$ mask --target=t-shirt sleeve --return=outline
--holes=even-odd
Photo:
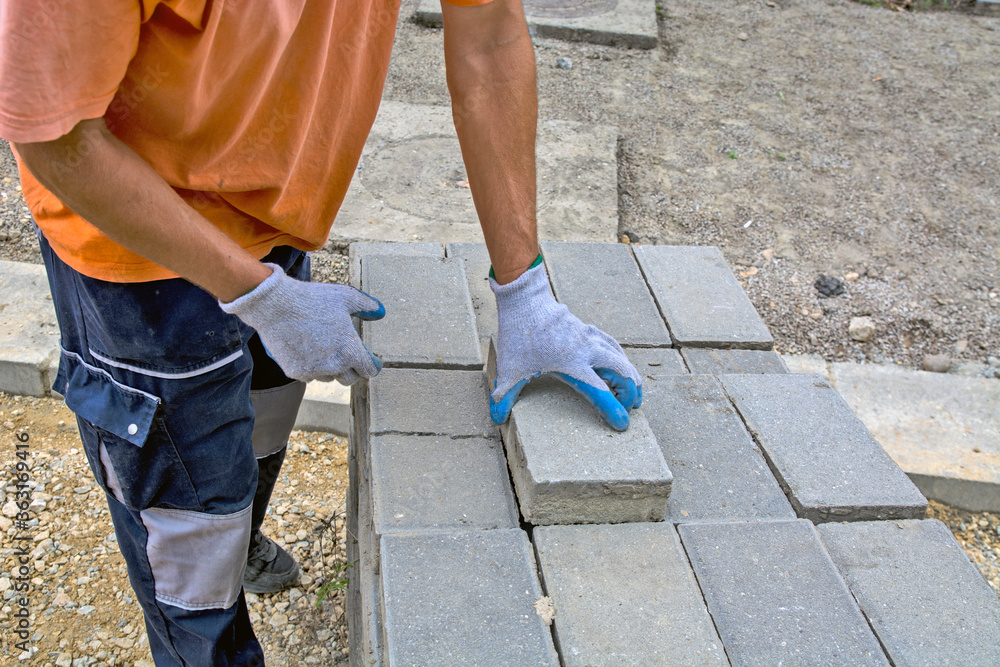
[[[456,6],[476,6],[486,4],[494,1],[492,0],[443,0],[448,4]]]
[[[15,142],[35,142],[53,140],[67,133],[80,121],[103,116],[113,98],[137,49],[143,7],[140,0],[2,0],[0,4],[0,136]]]

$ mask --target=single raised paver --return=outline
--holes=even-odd
[[[482,368],[483,364],[463,262],[458,259],[395,255],[374,255],[361,257],[362,289],[384,302],[386,313],[384,319],[362,323],[363,339],[370,349],[388,367]]]
[[[687,370],[681,355],[677,349],[669,348],[645,348],[623,347],[625,353],[644,379],[649,375],[665,375],[686,374]]]
[[[512,528],[518,527],[518,513],[511,489],[502,443],[497,439],[407,435],[371,435],[371,468],[375,531],[380,535],[396,532],[420,532],[439,529],[446,530]]]
[[[1000,0],[977,0],[975,6],[976,13],[988,16],[1000,16]]]
[[[825,524],[818,527],[820,537],[889,656],[897,667],[955,665],[1000,665],[1000,600],[969,560],[945,525],[935,520],[920,521],[869,522],[846,524]]]
[[[832,381],[847,403],[890,455],[928,497],[973,511],[1000,511],[1000,380],[915,371],[880,365],[836,363],[832,365]]]
[[[361,241],[349,244],[349,258],[348,281],[351,286],[361,288],[360,257],[367,255],[391,255],[443,257],[443,246],[437,243],[374,242]]]
[[[594,325],[615,339],[622,345],[645,347],[668,347],[671,343],[670,336],[628,246],[623,244],[546,242],[542,244],[542,252],[556,298],[585,323]]]
[[[390,241],[482,242],[483,238],[454,128],[451,107],[417,105],[383,101],[362,155],[361,161],[330,234],[334,242],[367,240]],[[615,241],[617,231],[617,131],[611,127],[564,121],[539,120],[536,145],[538,229],[541,240]]]
[[[531,381],[522,392],[502,432],[520,509],[524,520],[535,525],[659,521],[664,517],[673,478],[641,409],[632,411],[628,431],[614,432],[577,392],[558,380],[544,377]]]
[[[773,349],[773,340],[769,332],[727,264],[720,250],[715,247],[633,245],[634,253],[675,342],[679,347],[703,347],[757,349]]]
[[[521,529],[504,530],[385,535],[381,541],[381,571],[383,579],[385,651],[387,663],[393,667],[436,665],[497,665],[559,665],[550,632],[533,606],[542,596],[530,543]]]
[[[679,528],[680,536],[732,665],[757,665],[769,667],[776,665],[852,666],[889,664],[849,591],[823,547],[812,524],[807,521],[797,521],[682,524]]]
[[[15,394],[37,396],[47,396],[51,384],[50,367],[58,358],[60,337],[44,267],[25,263],[0,261],[0,391]]]
[[[312,381],[307,384],[305,394],[296,417],[294,428],[301,430],[331,432],[341,436],[349,435],[350,397],[350,388],[335,382],[326,382]]]
[[[871,435],[829,383],[819,376],[791,374],[720,375],[724,387],[766,456],[770,467],[788,496],[799,517],[819,522],[832,521],[913,518],[923,518],[928,502]]]
[[[485,375],[480,371],[450,371],[423,369],[386,369],[369,381],[370,433],[375,434],[388,433],[438,434],[452,436],[500,437],[497,428],[490,418]]]
[[[636,524],[537,527],[532,534],[546,592],[553,600],[555,611],[554,630],[565,667],[596,665],[728,665],[723,648],[672,524]]]
[[[725,374],[786,373],[789,372],[778,354],[769,350],[736,350],[693,348],[687,348],[680,351],[691,373],[720,375]]]
[[[643,410],[669,467],[675,478],[667,507],[666,520],[677,522],[715,520],[794,519],[795,513],[716,378],[709,375],[663,375],[645,380]]]
[[[465,263],[469,290],[475,314],[478,334],[482,353],[485,359],[491,337],[496,335],[498,326],[497,314],[495,298],[489,285],[489,272],[492,264],[485,243],[449,243],[446,248],[446,256],[461,258]]]
[[[652,0],[524,0],[523,4],[526,17],[535,34],[540,37],[624,47],[647,49],[655,48],[657,44],[656,6]],[[416,20],[431,27],[442,27],[442,17],[440,3],[436,0],[422,0],[415,15]]]

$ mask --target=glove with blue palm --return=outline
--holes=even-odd
[[[531,268],[510,284],[500,285],[491,276],[490,285],[496,297],[498,313],[497,356],[497,377],[490,399],[491,418],[499,425],[506,422],[521,390],[533,378],[549,373],[574,388],[593,405],[612,428],[623,432],[629,426],[629,410],[640,406],[642,399],[642,379],[615,340],[594,326],[584,324],[562,304],[556,302],[550,291],[544,267],[537,261]]]

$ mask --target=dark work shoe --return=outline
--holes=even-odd
[[[258,530],[251,540],[243,583],[245,592],[258,593],[273,593],[292,587],[299,579],[299,568],[293,557],[269,538],[265,536]]]

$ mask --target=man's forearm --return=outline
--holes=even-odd
[[[535,139],[537,120],[537,93],[534,55],[520,0],[495,0],[490,4],[478,7],[456,7],[443,4],[445,52],[449,89],[451,93],[454,119],[474,199],[497,280],[502,284],[517,279],[532,263],[538,255],[536,220]]]
[[[193,209],[138,155],[109,132],[101,119],[80,122],[69,134],[51,142],[14,145],[26,166],[38,180],[67,206],[117,243],[197,284],[224,301],[231,301],[247,293],[272,273],[231,239]],[[76,156],[73,168],[68,168],[66,157]]]

